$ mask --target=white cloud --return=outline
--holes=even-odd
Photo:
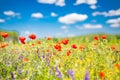
[[[75,5],[84,4],[93,5],[97,3],[97,0],[76,0],[76,1]]]
[[[118,10],[110,10],[107,12],[96,12],[92,13],[93,16],[102,15],[107,17],[108,16],[120,16],[120,9],[116,9]]]
[[[51,15],[52,17],[56,17],[58,15],[56,13],[52,12],[51,11]]]
[[[65,6],[65,0],[38,0],[39,3],[46,4],[54,4],[58,6],[62,6],[60,7]]]
[[[103,27],[101,24],[84,24],[81,26],[76,26],[76,28],[80,30],[85,29],[99,29]]]
[[[53,4],[57,1],[55,0],[38,0],[39,3],[49,4]]]
[[[90,5],[91,10],[92,9],[96,9],[98,7],[94,5],[97,3],[97,0],[76,0],[76,3],[74,5],[86,4]]]
[[[56,4],[57,5],[63,7],[61,6],[65,6],[65,0],[55,0],[57,1]]]
[[[86,29],[95,29],[102,28],[102,25],[100,24],[93,24],[95,25],[91,24],[85,24],[82,26]]]
[[[98,7],[94,5],[91,5],[90,8],[92,9],[96,9]]]
[[[4,19],[0,19],[0,23],[4,23],[6,21]]]
[[[36,18],[43,18],[43,14],[41,13],[32,13],[31,17]]]
[[[9,16],[16,17],[14,16],[20,17],[20,13],[17,13],[13,11],[9,10],[10,11],[4,11],[3,14]]]
[[[118,19],[111,19],[106,22],[110,24],[116,23],[120,23],[120,18],[116,18]]]
[[[60,17],[59,17],[58,21],[65,24],[74,24],[74,23],[83,21],[87,19],[89,17],[85,14],[83,14],[71,13],[72,14],[68,14],[64,16]]]
[[[107,20],[106,24],[107,23],[110,24],[111,27],[120,27],[120,18],[115,18],[117,19],[111,19]]]
[[[113,23],[115,24],[111,24],[110,26],[116,28],[120,27],[120,23]]]

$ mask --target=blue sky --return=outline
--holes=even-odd
[[[13,30],[18,31],[20,35],[27,36],[32,33],[35,33],[38,37],[53,36],[59,37],[74,36],[85,34],[94,33],[105,33],[116,34],[120,34],[120,0],[0,0],[0,29],[5,30]]]

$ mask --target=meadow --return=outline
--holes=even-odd
[[[18,38],[20,43],[15,43],[17,44],[9,43],[8,41],[4,41],[9,37],[9,34],[5,33],[1,33],[1,37],[2,36],[4,40],[0,42],[0,80],[119,80],[120,78],[120,39],[119,39],[115,36],[105,35],[107,34],[102,35],[84,36],[75,37],[71,38],[55,38],[47,37],[43,39],[37,39],[37,36],[34,34],[29,35],[28,37],[30,41],[26,42],[26,37],[21,36]]]

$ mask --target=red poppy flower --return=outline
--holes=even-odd
[[[25,44],[25,42],[26,38],[24,37],[19,37],[20,42],[23,44]]]
[[[61,51],[61,45],[60,44],[56,44],[54,47],[56,50]]]
[[[1,35],[3,38],[7,38],[8,37],[8,33],[4,32],[2,32]]]
[[[99,37],[98,36],[94,36],[94,40],[99,40]]]
[[[36,42],[39,44],[41,44],[41,41]]]
[[[35,40],[36,39],[36,35],[34,34],[30,34],[29,37],[30,39]]]
[[[50,40],[53,39],[49,36],[48,35],[47,40]]]
[[[106,35],[102,35],[102,39],[106,39],[108,37]]]
[[[64,39],[62,42],[62,44],[67,45],[69,41],[68,39]]]
[[[103,78],[105,77],[105,73],[101,71],[100,70],[99,75],[102,79]]]
[[[67,56],[70,56],[71,55],[71,51],[69,49],[67,52]]]
[[[74,43],[71,47],[75,49],[77,48],[77,47]]]
[[[81,50],[85,49],[85,47],[86,46],[82,45],[80,47]]]
[[[116,49],[116,46],[111,46],[111,49],[114,50]]]
[[[6,48],[4,47],[8,46],[7,42],[6,44],[2,44],[0,47],[2,48]]]
[[[30,45],[35,46],[35,44],[33,43]]]

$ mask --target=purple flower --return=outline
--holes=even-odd
[[[73,80],[74,80],[74,71],[72,70],[68,70],[67,73],[72,79]]]
[[[43,53],[42,58],[45,58],[45,55]]]
[[[21,76],[22,74],[22,72],[19,68],[18,72]]]
[[[46,61],[48,64],[49,67],[50,65],[50,61],[46,56]]]
[[[14,73],[12,72],[10,72],[12,80],[14,80]]]
[[[61,73],[58,69],[58,67],[56,67],[56,75],[58,78],[62,78],[62,74]]]
[[[23,55],[19,55],[18,59],[21,61],[22,61],[23,57]]]
[[[84,80],[90,80],[89,77],[89,71],[86,71],[85,78]]]

